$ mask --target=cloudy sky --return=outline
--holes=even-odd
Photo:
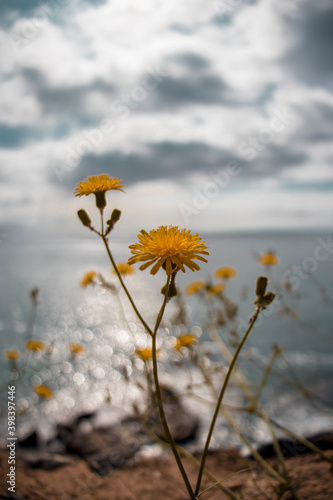
[[[76,183],[90,175],[104,173],[123,179],[127,194],[113,193],[109,199],[124,212],[124,227],[131,231],[163,224],[174,224],[200,231],[226,231],[260,229],[332,229],[333,173],[332,167],[333,81],[332,43],[333,5],[330,0],[209,0],[120,0],[0,0],[1,91],[0,96],[0,226],[17,225],[61,231],[81,231],[74,212],[83,206],[93,212],[93,199],[75,199],[72,193]]]

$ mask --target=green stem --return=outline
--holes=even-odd
[[[237,348],[233,358],[229,366],[228,371],[221,389],[214,413],[209,430],[206,441],[201,461],[201,466],[199,471],[195,493],[196,497],[199,494],[203,473],[210,443],[220,409],[222,402],[231,374],[240,352],[260,313],[260,308],[257,308],[252,318],[248,328],[241,341]]]
[[[104,235],[104,222],[103,213],[103,209],[100,209],[101,217],[101,234]]]
[[[141,315],[136,306],[125,284],[119,271],[118,270],[115,262],[109,247],[106,236],[103,233],[101,236],[103,240],[105,246],[110,260],[113,267],[116,273],[121,285],[131,304],[137,316],[146,330],[148,334],[152,336],[152,331]]]
[[[152,352],[153,372],[155,388],[156,397],[161,421],[166,438],[169,444],[187,489],[190,496],[191,500],[195,500],[195,496],[184,468],[166,420],[163,404],[158,375],[157,356],[156,342],[157,332],[163,316],[168,298],[168,292],[170,281],[170,276],[168,276],[167,280],[165,293],[163,303],[157,318],[152,337]]]

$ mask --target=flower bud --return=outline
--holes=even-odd
[[[256,285],[256,296],[260,298],[260,297],[264,296],[266,289],[268,281],[269,280],[265,277],[259,276],[261,277],[258,277]]]
[[[273,301],[275,297],[275,294],[272,292],[267,292],[264,296],[258,297],[257,298],[254,303],[257,307],[262,308],[264,308],[270,305]]]
[[[107,221],[107,225],[111,226],[113,227],[119,220],[121,216],[121,211],[118,209],[114,209],[109,220]]]
[[[266,307],[272,303],[275,297],[275,294],[272,292],[267,292],[262,298],[260,301],[260,306],[262,307]]]
[[[84,226],[91,228],[91,222],[92,222],[89,216],[85,210],[84,209],[80,209],[77,213],[79,218]]]

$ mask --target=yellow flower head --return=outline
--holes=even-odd
[[[228,266],[224,266],[226,267],[223,267],[216,269],[215,273],[215,277],[219,279],[223,279],[227,280],[233,278],[237,276],[237,271],[233,268]]]
[[[268,252],[264,254],[259,258],[259,263],[264,266],[277,266],[279,261],[277,256],[272,252]]]
[[[98,274],[96,271],[89,271],[85,273],[81,280],[80,286],[83,288],[87,288],[89,285],[94,283],[94,281]]]
[[[102,174],[98,176],[95,175],[87,177],[87,180],[81,181],[78,183],[76,188],[74,191],[75,196],[80,197],[84,195],[89,196],[87,195],[94,194],[104,192],[111,190],[118,190],[123,191],[121,188],[125,187],[120,183],[123,181],[116,178],[111,177],[107,174]]]
[[[7,350],[5,353],[7,359],[11,361],[13,361],[17,360],[20,356],[20,352],[17,350]]]
[[[121,263],[117,263],[117,268],[120,274],[124,276],[129,275],[135,273],[135,271],[134,267],[124,262],[119,262]],[[113,268],[112,270],[113,274],[117,274],[116,273]]]
[[[136,349],[136,353],[142,360],[146,361],[152,359],[152,349],[150,348],[144,348],[140,349]],[[159,356],[160,351],[158,348],[156,351],[157,356],[158,354]]]
[[[152,229],[149,233],[142,229],[138,235],[139,243],[129,246],[131,253],[135,255],[128,260],[128,264],[133,264],[137,262],[145,262],[140,267],[141,271],[154,264],[150,272],[155,275],[162,265],[166,272],[169,276],[177,267],[184,273],[186,266],[193,271],[201,269],[196,262],[192,262],[195,259],[205,262],[208,261],[199,254],[210,255],[206,250],[208,248],[197,234],[192,235],[190,231],[185,229],[181,229],[177,226],[160,226],[156,229]]]
[[[217,284],[208,286],[207,288],[207,292],[212,295],[217,295],[221,293],[225,290],[226,286],[226,284],[224,283],[219,283]]]
[[[124,191],[120,188],[124,187],[120,179],[111,177],[107,174],[102,174],[98,176],[97,175],[87,177],[87,180],[82,181],[78,183],[76,188],[74,191],[75,196],[80,197],[84,195],[87,196],[91,194],[95,194],[96,200],[96,204],[102,214],[106,204],[106,200],[105,195],[106,191],[113,190],[117,190]],[[88,224],[89,218],[88,216],[87,221]],[[82,215],[82,211],[80,211]]]
[[[44,385],[36,385],[34,388],[35,393],[39,396],[44,399],[51,399],[54,397],[53,392],[50,388]]]
[[[82,345],[75,343],[70,343],[69,346],[69,348],[72,354],[75,355],[79,354],[83,354],[87,351],[86,350]]]
[[[45,350],[45,345],[42,341],[36,340],[28,340],[26,343],[26,350],[34,352],[41,351]]]
[[[194,343],[197,342],[197,338],[195,335],[191,334],[183,334],[177,338],[174,348],[175,350],[179,351],[184,347],[188,348],[189,347]]]
[[[186,295],[190,296],[202,290],[206,287],[206,285],[204,281],[198,280],[200,281],[197,281],[193,282],[186,287],[184,292],[185,292]]]

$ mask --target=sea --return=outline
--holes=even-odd
[[[6,439],[8,386],[15,386],[16,424],[18,435],[24,435],[37,425],[42,435],[52,435],[55,422],[63,422],[82,412],[99,410],[100,425],[115,423],[133,411],[133,406],[144,406],[146,398],[143,388],[146,382],[143,363],[135,354],[136,348],[149,347],[149,340],[112,273],[103,242],[94,234],[75,235],[8,231],[1,233],[0,244],[1,281],[0,285],[1,385],[1,437]],[[213,404],[201,373],[193,364],[187,350],[182,356],[173,349],[175,338],[186,331],[198,336],[198,346],[217,390],[222,383],[226,364],[207,327],[207,307],[217,311],[222,302],[213,297],[208,304],[198,296],[184,296],[183,292],[187,285],[196,280],[205,280],[216,283],[214,272],[218,267],[230,266],[237,270],[237,277],[228,281],[224,295],[238,306],[238,321],[232,325],[240,336],[244,332],[254,311],[255,285],[258,276],[268,276],[268,289],[276,293],[276,299],[263,313],[251,333],[238,364],[252,387],[257,390],[275,345],[284,349],[276,360],[261,394],[261,405],[274,420],[296,432],[306,435],[333,429],[333,252],[330,233],[313,233],[277,232],[203,235],[210,252],[207,264],[202,263],[199,272],[178,273],[177,282],[179,297],[168,302],[158,338],[160,351],[159,366],[161,382],[175,389],[187,409],[200,417],[202,443],[213,411]],[[166,277],[161,270],[156,276],[138,270],[124,279],[142,315],[149,324],[153,325],[162,302],[161,288]],[[264,423],[235,410],[235,418],[253,444],[258,445],[270,440],[269,433]],[[128,245],[136,241],[123,234],[110,237],[110,247],[116,262],[126,262],[130,255]],[[221,415],[211,446],[241,444]],[[97,286],[79,287],[82,276],[89,270],[99,271],[113,287],[113,292]],[[225,398],[231,409],[247,404],[234,381]],[[259,256],[271,250],[278,256],[279,264],[269,269],[258,264]],[[24,346],[28,337],[45,342],[46,351],[41,353],[27,353]],[[41,400],[33,390],[39,384],[47,385],[55,396],[49,400]],[[21,354],[14,372],[5,352],[16,348]],[[86,348],[84,354],[70,355],[69,343],[78,343]],[[221,339],[228,345],[230,328],[222,325],[217,328]],[[36,286],[38,290],[36,316],[30,293]],[[187,318],[181,324],[174,322],[180,307]]]

